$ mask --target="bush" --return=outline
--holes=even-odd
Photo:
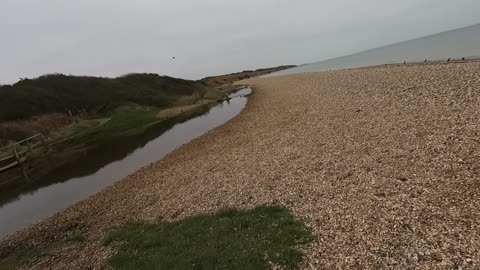
[[[117,78],[80,77],[55,74],[40,77],[36,79],[25,79],[13,85],[0,86],[0,121],[25,120],[37,115],[56,113],[66,114],[69,110],[75,114],[80,110],[84,110],[94,114],[102,114],[121,105],[132,103],[161,107],[167,107],[181,97],[187,95],[197,95],[203,97],[207,89],[199,83],[194,81],[178,79],[154,74],[132,74]]]

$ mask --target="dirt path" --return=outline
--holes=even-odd
[[[72,243],[45,253],[36,268],[82,269],[102,267],[111,251],[102,245],[103,238],[110,227],[133,219],[150,220],[171,220],[228,206],[243,207],[275,203],[287,206],[313,229],[319,240],[306,248],[307,257],[303,267],[314,269],[352,268],[356,269],[413,268],[479,269],[480,262],[480,63],[458,63],[445,65],[400,66],[293,75],[282,77],[250,80],[255,90],[245,110],[233,120],[178,149],[162,160],[137,172],[104,191],[29,229],[19,233],[2,246],[28,242],[41,249],[47,242],[63,240],[73,231],[82,233],[87,241],[80,243]]]

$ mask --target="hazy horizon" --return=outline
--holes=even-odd
[[[25,77],[30,78],[52,73],[94,76],[115,77],[130,73],[148,72],[188,79],[198,79],[208,76],[281,65],[310,63],[356,53],[366,50],[468,26],[478,24],[477,14],[480,10],[480,3],[470,0],[462,0],[457,2],[428,0],[422,1],[407,0],[401,3],[386,3],[380,0],[368,0],[361,3],[351,0],[345,0],[340,2],[308,0],[300,4],[283,1],[268,0],[260,3],[252,0],[225,2],[218,0],[198,2],[191,0],[155,2],[151,0],[129,1],[103,1],[99,3],[89,0],[67,4],[59,0],[47,0],[40,3],[32,0],[17,1],[7,0],[1,5],[0,14],[0,41],[2,45],[0,52],[0,84],[11,84]]]

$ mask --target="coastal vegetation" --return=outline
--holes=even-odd
[[[142,106],[151,106],[159,109],[186,103],[193,103],[205,97],[208,92],[217,91],[213,89],[208,89],[197,82],[152,74],[132,74],[112,79],[108,78],[80,77],[57,74],[44,76],[31,80],[27,79],[10,86],[1,86],[0,91],[0,108],[1,136],[3,140],[18,140],[32,135],[43,130],[36,130],[35,122],[36,118],[41,117],[51,119],[50,115],[63,115],[62,122],[67,122],[63,119],[69,119],[70,123],[79,120],[106,117],[119,107],[134,104]],[[210,96],[221,98],[221,93],[214,94],[210,93]],[[59,127],[52,124],[53,129]]]
[[[76,137],[69,141],[69,144],[77,145],[99,143],[103,140],[105,140],[114,136],[126,135],[130,131],[131,133],[133,129],[143,127],[158,120],[156,116],[160,109],[159,107],[143,106],[133,103],[131,104],[127,104],[117,108],[106,115],[108,120],[104,124],[100,124],[97,128],[91,128],[84,131],[82,129],[78,130],[85,133],[81,136]]]
[[[442,63],[380,66],[369,68],[303,74],[247,81],[257,91],[245,111],[228,123],[185,145],[164,158],[128,176],[114,185],[33,226],[22,230],[4,240],[0,246],[0,258],[12,258],[21,245],[41,251],[23,268],[102,269],[110,265],[121,269],[115,256],[135,257],[146,254],[153,258],[161,238],[155,228],[169,228],[170,235],[176,235],[167,223],[180,223],[187,217],[227,207],[250,209],[260,205],[283,205],[307,224],[315,238],[313,242],[300,248],[306,254],[301,266],[314,269],[387,269],[391,268],[412,269],[476,269],[479,260],[480,236],[474,228],[478,222],[480,199],[478,186],[480,97],[480,63],[471,61],[463,63]],[[50,252],[48,248],[52,242],[64,240],[69,236],[80,241],[68,241],[68,246]],[[150,251],[145,233],[151,236],[153,246]],[[143,253],[132,253],[135,242]],[[138,239],[130,234],[138,231]]]
[[[311,231],[301,222],[295,219],[289,210],[280,206],[259,206],[252,209],[245,210],[233,209],[224,209],[211,214],[201,214],[192,216],[173,222],[164,221],[155,223],[141,222],[128,223],[111,229],[105,238],[104,245],[114,249],[113,255],[109,258],[108,263],[113,269],[252,269],[263,270],[270,269],[272,265],[280,266],[284,269],[297,269],[303,257],[303,253],[298,246],[311,242],[313,238]],[[7,269],[15,269],[34,263],[41,254],[34,248],[28,248],[24,245],[5,254],[0,254],[0,270]],[[83,234],[74,231],[59,239],[50,243],[48,247],[43,249],[44,254],[73,245],[83,244],[86,240]]]
[[[289,66],[236,73],[206,78],[198,81],[178,79],[154,74],[131,74],[115,78],[108,78],[52,74],[33,79],[24,79],[12,85],[0,86],[0,157],[12,155],[12,148],[1,148],[39,133],[44,137],[43,149],[39,149],[28,154],[28,161],[25,166],[13,168],[0,174],[0,203],[10,200],[22,192],[41,186],[41,181],[36,181],[61,166],[73,162],[85,151],[94,149],[116,138],[132,138],[143,133],[148,129],[161,126],[171,126],[173,121],[183,121],[188,117],[205,111],[239,87],[232,82],[245,78],[264,74],[289,67]],[[18,181],[26,172],[34,177],[33,181]],[[17,151],[29,150],[27,146],[18,146]]]
[[[33,249],[20,249],[14,253],[7,256],[3,256],[3,258],[0,254],[0,270],[8,270],[17,269],[22,265],[30,263],[33,258],[37,255],[38,255],[38,251],[37,251]]]
[[[220,100],[227,94],[235,90],[236,86],[232,86],[233,82],[243,79],[264,74],[291,67],[290,65],[267,69],[251,70],[225,75],[209,77],[197,81],[180,79],[156,74],[130,74],[116,78],[109,78],[55,74],[46,75],[33,79],[24,79],[12,85],[6,85],[0,86],[0,146],[40,133],[47,135],[54,131],[60,131],[64,128],[72,130],[71,126],[82,126],[85,120],[109,117],[120,107],[142,107],[158,110],[194,104],[203,100]],[[139,110],[129,110],[137,114]],[[144,125],[144,121],[137,124]]]
[[[303,223],[296,221],[290,212],[285,208],[277,206],[260,206],[250,210],[225,209],[213,214],[200,214],[174,222],[146,223],[141,222],[125,224],[111,232],[105,241],[106,245],[118,244],[118,250],[109,260],[109,264],[115,269],[256,269],[260,270],[269,269],[271,264],[281,266],[285,269],[296,269],[302,259],[303,254],[296,246],[312,241],[313,237],[310,231]]]
[[[45,143],[40,145],[41,149],[28,153],[28,162],[20,168],[13,168],[0,174],[0,202],[16,196],[18,192],[40,184],[35,181],[18,181],[25,171],[35,171],[35,177],[40,178],[63,164],[75,161],[80,151],[94,148],[115,137],[126,136],[142,132],[152,124],[161,121],[156,116],[163,109],[200,102],[213,103],[223,99],[225,93],[213,88],[207,88],[197,82],[150,74],[133,74],[113,79],[89,77],[79,77],[56,74],[44,76],[31,80],[23,80],[11,86],[0,87],[0,128],[0,146],[27,138],[39,133],[43,134]],[[0,152],[0,157],[12,155],[12,148],[3,148]],[[44,159],[48,157],[53,165],[45,164]],[[16,151],[23,151],[22,146],[18,146]]]
[[[24,79],[13,85],[0,87],[0,121],[27,119],[33,116],[52,113],[64,113],[84,110],[92,114],[101,114],[112,109],[130,102],[145,105],[164,107],[175,103],[181,96],[202,96],[206,93],[207,89],[195,81],[184,80],[155,74],[131,74],[116,78],[81,77],[58,74],[52,74],[33,79]]]

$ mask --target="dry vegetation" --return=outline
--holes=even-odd
[[[66,116],[72,115],[76,118],[95,117],[103,117],[118,107],[133,103],[145,106],[153,106],[161,108],[167,108],[192,105],[203,99],[208,100],[218,100],[224,98],[224,93],[228,93],[239,88],[231,85],[236,81],[288,68],[293,66],[282,66],[280,67],[262,69],[209,77],[196,81],[186,80],[153,74],[130,74],[116,78],[86,77],[72,76],[60,74],[52,74],[33,79],[24,79],[12,85],[0,86],[0,146],[4,145],[11,141],[17,141],[38,133],[47,134],[72,122],[74,118],[70,119]]]
[[[46,134],[59,129],[73,122],[76,118],[72,118],[65,114],[57,113],[36,116],[28,120],[7,121],[0,123],[0,146],[8,144],[10,142],[18,141],[18,140],[32,136],[39,133]]]
[[[155,74],[131,74],[116,78],[83,77],[55,74],[43,76],[35,79],[26,79],[11,85],[0,86],[0,145],[12,141],[17,141],[38,133],[46,135],[50,132],[65,126],[79,118],[105,117],[118,107],[133,104],[163,108],[174,106],[180,103],[184,105],[193,103],[207,95],[212,95],[211,91],[198,82],[162,76]]]
[[[104,267],[112,250],[101,243],[113,226],[122,224],[130,220],[169,221],[226,207],[250,208],[263,204],[280,204],[289,208],[312,228],[316,240],[305,248],[307,257],[303,267],[309,269],[480,269],[480,63],[463,63],[386,67],[295,75],[247,81],[256,89],[246,109],[235,119],[178,149],[162,160],[138,171],[113,186],[30,228],[19,232],[1,244],[0,255],[25,245],[44,252],[31,262],[39,269],[79,269]],[[79,232],[87,239],[81,244],[75,243],[55,249],[46,249],[51,243],[66,238],[73,231]]]
[[[296,67],[292,65],[288,65],[286,66],[280,66],[271,68],[267,68],[254,70],[247,70],[240,72],[222,75],[216,76],[207,77],[200,80],[202,84],[210,88],[218,89],[226,93],[230,93],[236,90],[238,90],[239,86],[234,84],[235,82],[246,79],[254,77],[260,76],[274,72],[291,68]]]

